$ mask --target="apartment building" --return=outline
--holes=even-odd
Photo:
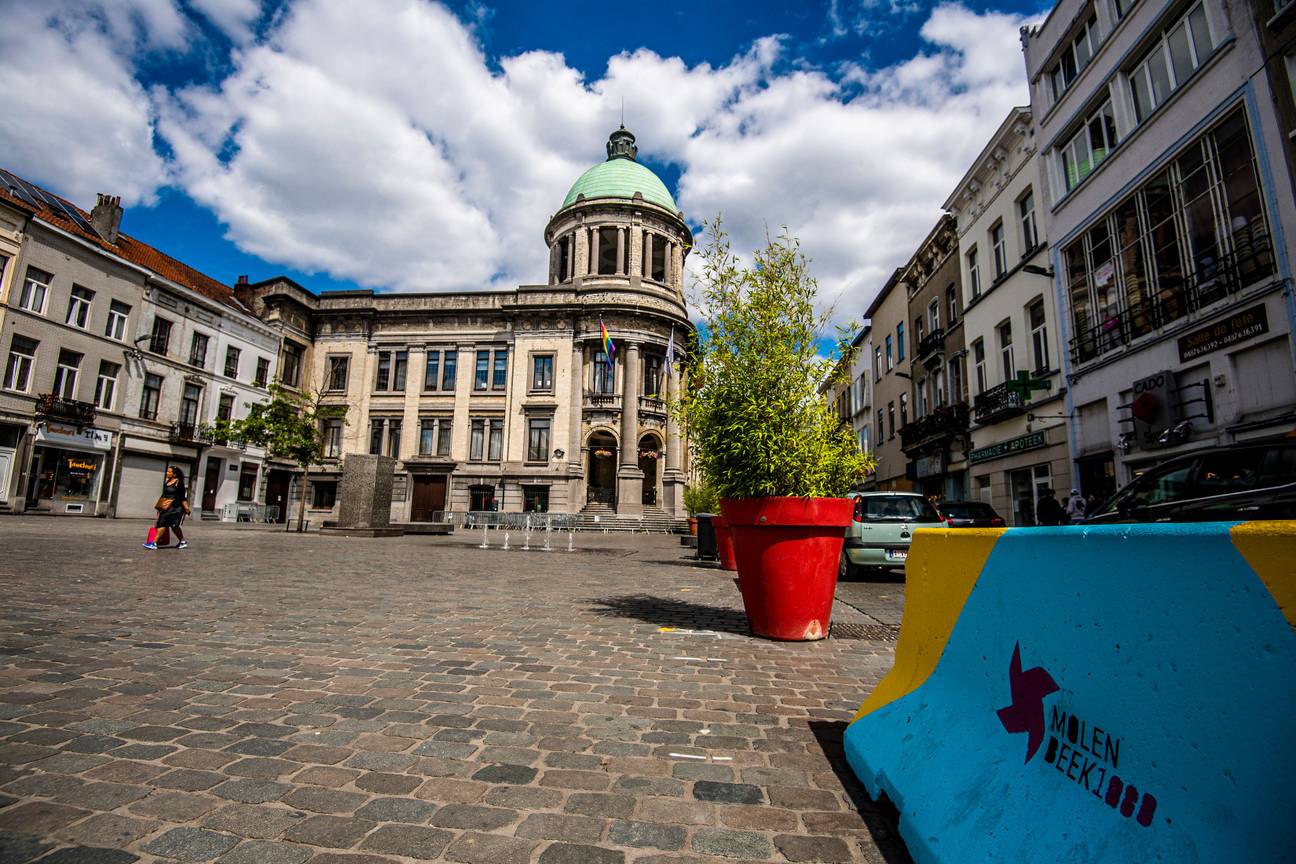
[[[898,267],[864,313],[869,324],[873,348],[871,361],[873,422],[875,431],[873,452],[878,462],[870,487],[887,491],[910,491],[913,487],[906,456],[898,433],[910,420],[911,379],[906,329],[909,314],[907,285],[902,281],[903,270]]]
[[[944,204],[957,220],[966,298],[962,314],[968,361],[968,378],[973,399],[970,451],[971,497],[992,505],[1011,525],[1036,525],[1036,505],[1048,487],[1065,496],[1071,487],[1071,466],[1056,298],[1048,268],[1048,245],[1039,211],[1041,191],[1036,136],[1030,109],[1020,106],[1011,110]]]
[[[1039,27],[1022,33],[1039,151],[1039,207],[1049,242],[1065,375],[1065,411],[1075,458],[1071,476],[1085,494],[1103,494],[1159,461],[1194,448],[1283,434],[1296,423],[1296,384],[1292,346],[1291,241],[1283,226],[1295,224],[1287,134],[1272,106],[1280,99],[1255,19],[1262,13],[1253,2],[1062,0]]]

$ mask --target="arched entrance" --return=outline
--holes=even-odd
[[[605,504],[610,507],[616,507],[616,488],[617,444],[616,439],[611,433],[604,431],[592,432],[587,441],[588,464],[587,477],[587,503]]]
[[[638,467],[643,473],[642,494],[641,503],[646,506],[657,506],[659,499],[659,490],[658,486],[660,477],[659,464],[662,453],[661,441],[654,435],[649,434],[642,436],[638,444]]]

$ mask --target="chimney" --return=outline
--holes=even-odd
[[[245,286],[249,284],[249,279],[247,275],[238,275],[236,284],[241,286]]]
[[[109,244],[116,244],[123,212],[120,202],[120,196],[110,196],[99,192],[97,202],[91,213],[91,224],[99,235]]]

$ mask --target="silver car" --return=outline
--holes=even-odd
[[[914,530],[919,527],[933,527],[942,525],[942,519],[930,502],[922,494],[901,492],[865,492],[849,494],[855,501],[853,520],[846,531],[838,578],[845,578],[862,568],[894,571],[903,570]]]

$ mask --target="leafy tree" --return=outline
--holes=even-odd
[[[306,488],[310,466],[320,461],[323,455],[323,420],[340,419],[345,423],[348,406],[322,405],[322,394],[288,388],[276,381],[269,385],[270,400],[252,405],[247,417],[237,420],[217,420],[207,430],[214,440],[239,440],[265,448],[271,456],[295,462],[302,470],[303,478],[297,530],[303,532],[306,501]],[[289,529],[290,521],[285,513],[285,530]]]
[[[859,451],[855,437],[820,395],[819,385],[848,378],[853,348],[843,333],[838,335],[836,357],[821,358],[818,350],[830,313],[816,313],[814,302],[818,288],[797,240],[785,232],[754,253],[750,266],[741,266],[718,219],[707,226],[708,239],[702,255],[701,302],[704,334],[693,358],[689,383],[672,409],[687,429],[697,464],[722,498],[791,497],[842,497],[876,462]]]

